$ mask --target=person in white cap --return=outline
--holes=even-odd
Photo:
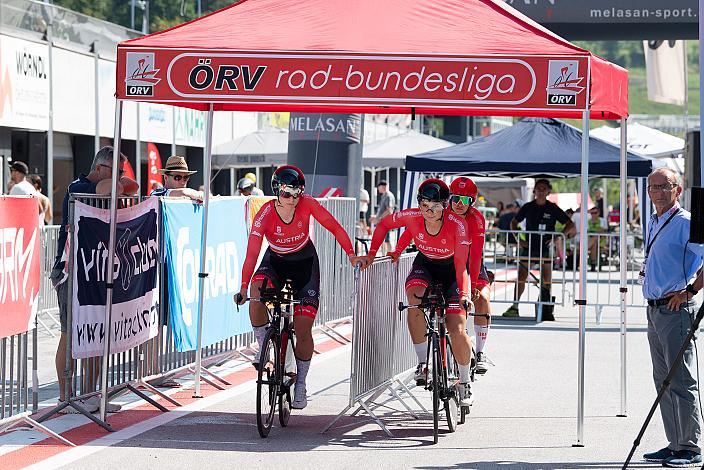
[[[256,187],[256,175],[253,173],[249,172],[243,177],[251,181],[252,181],[253,185],[252,184],[251,195],[254,196],[264,196],[263,192],[260,188]]]

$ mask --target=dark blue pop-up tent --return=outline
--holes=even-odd
[[[580,175],[582,155],[582,131],[559,120],[544,118],[525,118],[514,125],[491,135],[470,142],[406,157],[406,171],[523,177],[564,177]],[[604,141],[590,137],[589,142],[589,176],[598,177],[620,177],[620,148]],[[652,160],[628,153],[628,177],[646,177],[652,170]]]

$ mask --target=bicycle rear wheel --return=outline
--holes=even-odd
[[[441,380],[442,392],[441,396],[443,400],[446,419],[450,432],[455,432],[458,424],[459,406],[459,400],[456,387],[457,382],[457,378],[452,376],[451,371],[457,370],[457,366],[451,350],[451,342],[446,338],[447,345],[445,354],[446,366],[442,368]]]
[[[257,426],[259,434],[263,438],[267,437],[273,424],[273,420],[277,402],[281,380],[281,368],[279,358],[279,334],[273,329],[269,329],[266,335],[263,343],[259,360],[260,368],[259,366],[257,385]]]

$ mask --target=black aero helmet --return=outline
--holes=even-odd
[[[305,177],[302,171],[298,168],[292,165],[284,165],[277,169],[272,176],[271,185],[272,190],[275,195],[278,195],[278,190],[281,185],[285,185],[289,187],[300,187],[302,190],[305,186]]]
[[[445,182],[439,179],[432,178],[424,181],[418,188],[417,197],[418,202],[420,205],[421,200],[425,200],[447,204],[450,197],[450,192],[449,188]]]

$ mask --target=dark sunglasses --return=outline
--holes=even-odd
[[[104,167],[112,171],[112,166],[107,165],[103,164],[100,164],[98,165]],[[125,172],[125,170],[121,169],[120,169],[118,173],[121,177]]]
[[[464,205],[472,205],[474,201],[474,198],[470,196],[456,195],[452,195],[450,199],[452,203],[458,204],[460,203]]]
[[[170,176],[176,181],[188,181],[190,177],[190,175],[168,175]]]

